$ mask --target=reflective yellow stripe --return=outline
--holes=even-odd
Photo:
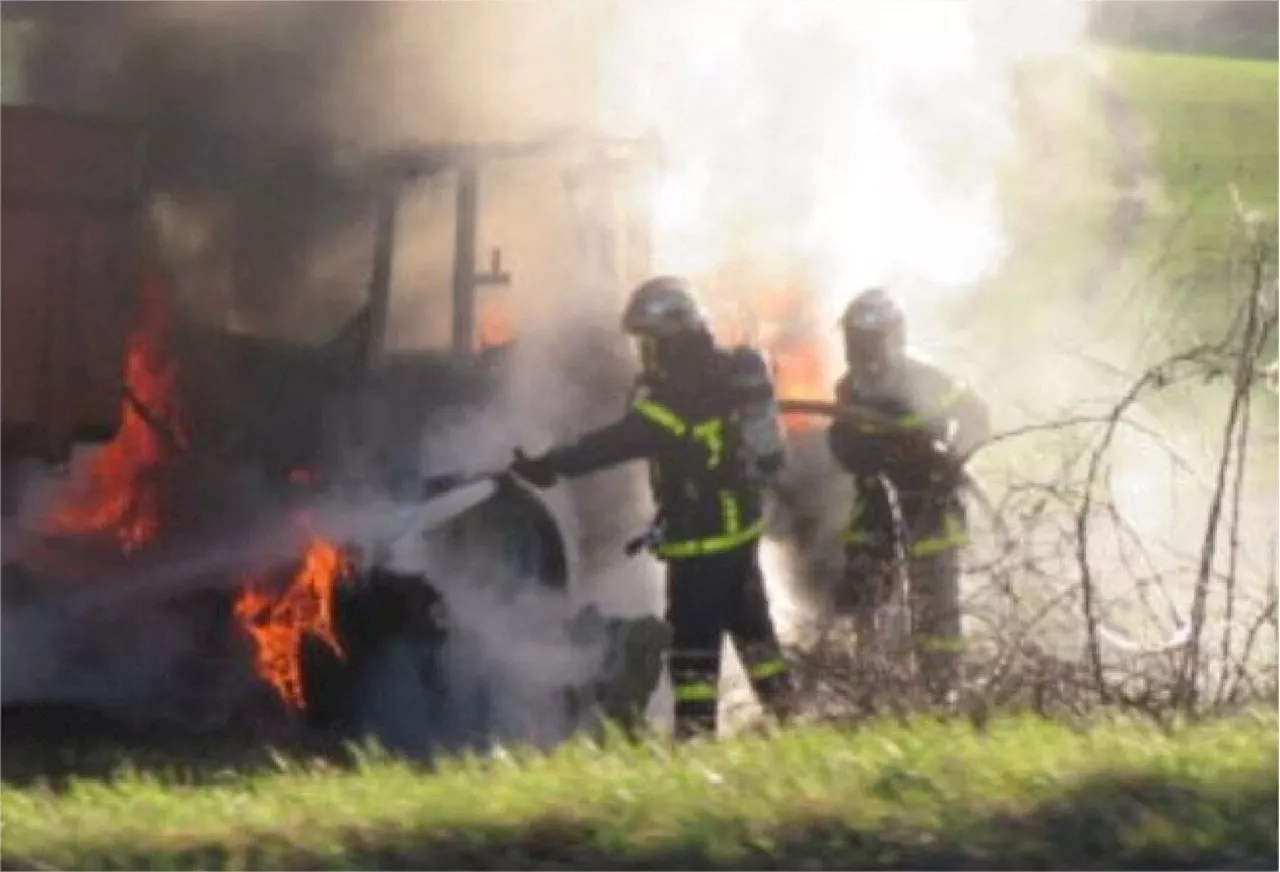
[[[967,386],[961,383],[957,383],[952,389],[937,402],[935,408],[939,411],[945,411],[959,404],[965,399],[969,392]]]
[[[962,651],[965,647],[964,640],[960,638],[951,638],[935,636],[919,637],[916,644],[923,653],[950,653]]]
[[[892,432],[896,430],[917,430],[926,426],[931,419],[962,403],[969,393],[967,386],[963,384],[955,384],[948,392],[936,400],[927,414],[918,411],[910,412],[894,417],[892,427],[886,427],[869,421],[860,421],[855,424],[855,431],[869,435]]]
[[[762,534],[764,527],[763,519],[746,529],[742,529],[741,507],[734,491],[720,491],[719,497],[723,533],[716,536],[695,540],[662,544],[655,552],[661,557],[685,557],[723,552],[743,545]],[[714,470],[724,459],[724,418],[714,418],[690,427],[679,416],[666,406],[648,399],[634,401],[632,409],[665,430],[677,436],[685,436],[691,432],[693,437],[707,448],[708,454],[707,467]]]
[[[907,550],[909,557],[916,558],[933,556],[946,551],[967,545],[969,541],[968,534],[960,520],[954,513],[948,512],[944,514],[944,528],[942,533],[936,536],[917,539],[911,543]]]
[[[751,678],[758,679],[766,679],[786,672],[788,667],[785,661],[779,658],[764,661],[750,668],[748,673]]]
[[[870,535],[862,530],[858,529],[858,523],[865,512],[865,503],[861,498],[855,497],[851,508],[849,517],[842,538],[845,544],[861,544],[870,540]]]
[[[693,434],[695,438],[705,444],[709,453],[708,468],[713,469],[719,466],[722,459],[724,442],[723,437],[723,419],[716,418],[693,426]]]
[[[658,548],[656,553],[662,557],[682,557],[699,556],[727,551],[747,543],[760,536],[764,531],[765,523],[763,518],[750,526],[732,535],[723,535],[684,542],[665,543]]]
[[[708,682],[691,682],[693,683],[677,684],[673,689],[674,698],[679,701],[713,701],[717,699],[718,689],[716,685]]]
[[[968,392],[967,386],[961,384],[957,384],[933,404],[930,414],[926,415],[918,412],[907,413],[896,418],[895,423],[899,428],[912,430],[924,427],[928,422],[929,418],[935,417],[960,404],[965,398]]]
[[[718,493],[721,509],[723,535],[731,536],[737,534],[741,528],[741,521],[739,505],[736,495],[731,491],[724,490]]]
[[[688,428],[684,421],[667,407],[651,400],[641,399],[633,403],[633,409],[662,428],[678,436],[682,436],[686,434]]]

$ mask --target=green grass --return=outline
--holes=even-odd
[[[1280,97],[1280,65],[1272,61],[1116,51],[1107,53],[1110,69],[1143,126],[1146,159],[1159,177],[1158,193],[1146,202],[1146,212],[1129,252],[1108,282],[1112,297],[1145,300],[1147,307],[1164,313],[1151,323],[1188,346],[1193,342],[1216,341],[1225,334],[1234,313],[1256,281],[1252,260],[1260,255],[1249,233],[1267,242],[1265,273],[1276,276],[1278,123],[1277,108]],[[1264,416],[1275,418],[1275,396],[1265,391],[1258,394]],[[1251,229],[1239,219],[1242,210],[1256,222]],[[1264,354],[1264,362],[1275,359],[1274,340]],[[1263,447],[1269,457],[1274,456],[1274,445]]]
[[[1194,202],[1203,187],[1220,188],[1234,181],[1246,199],[1260,208],[1275,209],[1277,193],[1277,62],[1122,52],[1112,52],[1109,58],[1127,96],[1141,113],[1155,136],[1153,157],[1174,201]]]
[[[1277,103],[1279,96],[1276,62],[1118,52],[1110,54],[1111,67],[1148,133],[1147,156],[1160,176],[1160,195],[1150,204],[1141,250],[1151,256],[1156,245],[1173,247],[1165,280],[1178,291],[1204,296],[1240,253],[1241,234],[1231,190],[1234,186],[1246,210],[1257,212],[1268,228],[1267,237],[1274,239],[1277,198]]]
[[[160,776],[124,772],[112,782],[77,781],[58,791],[37,786],[7,789],[2,796],[4,835],[0,855],[6,868],[859,868],[1146,868],[1269,867],[1276,859],[1277,721],[1270,714],[1179,729],[1168,735],[1144,725],[1114,723],[1083,730],[1030,718],[995,721],[984,733],[958,722],[922,721],[843,733],[831,728],[800,728],[771,739],[747,738],[677,748],[656,744],[605,751],[586,744],[566,747],[550,756],[517,755],[495,760],[449,763],[433,774],[390,760],[367,759],[352,772],[283,765],[283,771],[226,774],[200,790]]]
[[[1062,319],[1077,320],[1085,313],[1108,330],[1122,314],[1132,332],[1175,336],[1177,343],[1217,336],[1247,283],[1242,275],[1246,245],[1229,188],[1234,185],[1245,207],[1261,216],[1263,237],[1274,240],[1277,204],[1277,62],[1097,48],[1095,56],[1132,114],[1136,151],[1146,172],[1140,216],[1127,236],[1115,234],[1111,222],[1124,193],[1115,181],[1133,155],[1121,146],[1090,72],[1079,64],[1053,61],[1033,64],[1025,72],[1021,124],[1024,146],[1021,160],[1010,168],[1002,190],[1012,237],[1012,255],[983,288],[981,306],[952,316],[992,322],[975,328],[1003,337],[1011,320],[1027,335],[1054,335]]]

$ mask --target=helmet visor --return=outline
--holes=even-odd
[[[642,371],[650,376],[660,372],[660,353],[659,346],[660,342],[657,338],[647,335],[633,336],[633,347]]]
[[[879,374],[889,369],[897,355],[898,350],[895,331],[853,329],[847,331],[845,337],[845,346],[846,360],[851,369],[872,374]]]

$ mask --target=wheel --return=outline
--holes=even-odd
[[[526,588],[530,580],[551,591],[567,592],[569,584],[568,556],[565,543],[554,515],[535,492],[509,477],[502,477],[493,497],[457,519],[440,532],[447,543],[455,569],[474,579],[494,579],[494,569],[502,570],[496,574],[515,591]]]

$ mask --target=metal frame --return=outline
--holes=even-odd
[[[366,371],[372,372],[383,352],[390,299],[399,202],[407,184],[448,171],[455,174],[455,233],[451,288],[452,296],[451,351],[456,358],[466,360],[475,355],[476,298],[478,289],[485,286],[508,286],[512,275],[501,267],[501,249],[493,249],[487,271],[476,267],[479,220],[479,196],[481,167],[495,161],[537,157],[577,149],[601,153],[622,150],[626,162],[654,160],[658,154],[652,137],[632,139],[570,136],[525,143],[497,142],[425,145],[398,151],[376,167],[374,253],[369,287],[368,328],[365,350]]]

